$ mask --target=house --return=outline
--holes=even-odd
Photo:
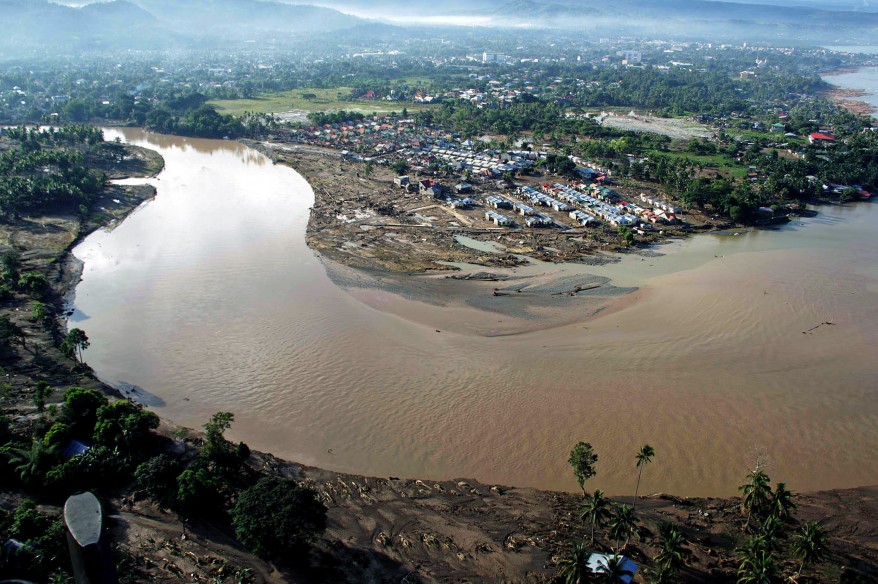
[[[495,211],[487,211],[485,214],[486,220],[491,221],[498,226],[510,226],[513,224],[512,220],[505,216]]]
[[[438,182],[431,179],[427,179],[419,181],[418,186],[419,194],[424,195],[432,196],[439,199],[442,195],[442,187]]]
[[[475,201],[471,198],[467,197],[465,198],[457,199],[453,199],[448,202],[449,207],[453,209],[458,209],[456,208],[465,209],[470,209],[475,205]]]
[[[781,123],[776,123],[771,125],[770,130],[771,133],[783,133],[785,130],[785,125]]]
[[[619,576],[618,581],[628,584],[632,582],[638,568],[637,564],[625,557],[620,555],[613,556],[602,554],[592,553],[587,562],[587,566],[593,574],[603,575],[609,572],[609,563],[611,558],[620,562],[623,574]]]
[[[811,144],[823,145],[824,146],[833,144],[836,140],[836,138],[830,134],[817,132],[809,134],[808,139]]]
[[[460,183],[454,186],[454,190],[459,194],[467,194],[473,192],[473,185],[466,183]]]
[[[410,180],[409,176],[405,175],[403,176],[397,176],[394,180],[395,184],[400,187],[406,187],[410,184]]]

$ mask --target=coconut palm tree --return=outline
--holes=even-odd
[[[45,444],[42,440],[34,439],[29,448],[15,448],[9,450],[9,461],[18,474],[22,482],[28,486],[33,486],[40,479],[51,462],[51,458],[53,454],[53,450]]]
[[[762,517],[769,508],[771,500],[770,478],[765,472],[758,468],[748,473],[747,478],[747,482],[738,488],[742,493],[742,513],[746,514],[745,530],[749,528],[752,516]]]
[[[765,550],[758,550],[751,554],[747,554],[743,557],[738,569],[738,584],[773,584],[777,578],[777,566],[772,554]]]
[[[764,540],[764,548],[773,553],[779,552],[781,548],[781,539],[785,539],[786,536],[784,523],[777,516],[771,515],[761,525],[759,533],[757,537]]]
[[[656,540],[655,545],[659,548],[659,552],[653,560],[658,568],[670,571],[676,575],[683,568],[690,553],[687,547],[688,543],[682,531],[678,525],[668,522],[664,522],[658,525],[658,536]]]
[[[796,534],[793,546],[793,552],[800,560],[800,565],[795,578],[797,579],[806,565],[810,565],[818,563],[826,557],[828,551],[825,541],[825,533],[817,522],[805,523]]]
[[[574,545],[571,555],[560,560],[559,565],[559,574],[563,579],[566,584],[586,584],[593,581],[593,575],[588,565],[588,560],[591,554],[583,541]]]
[[[633,572],[625,568],[625,558],[620,555],[607,556],[607,561],[598,570],[596,581],[598,582],[610,584],[626,584],[629,578],[633,576]]]
[[[591,524],[591,544],[594,545],[594,537],[595,527],[604,527],[611,514],[610,505],[610,501],[606,498],[602,490],[596,490],[593,495],[586,495],[584,504],[580,506],[581,518],[587,521]]]
[[[655,453],[654,449],[650,445],[646,444],[641,449],[636,456],[636,466],[638,470],[638,475],[632,508],[636,510],[636,503],[643,467],[647,464],[651,462]]]
[[[612,539],[620,543],[624,540],[624,545],[627,546],[629,540],[636,527],[637,520],[634,514],[633,507],[626,504],[621,504],[615,510],[609,524],[609,534]]]
[[[796,505],[792,499],[794,494],[786,488],[785,483],[779,482],[776,487],[771,502],[771,513],[783,522],[790,520],[792,516],[792,512],[796,509]]]

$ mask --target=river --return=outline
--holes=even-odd
[[[827,82],[845,89],[852,89],[866,92],[864,96],[855,98],[856,100],[866,102],[878,111],[878,67],[862,67],[854,71],[822,77]],[[826,48],[837,51],[874,55],[878,54],[878,46],[831,46]],[[873,117],[877,117],[874,113]]]
[[[640,287],[600,317],[526,334],[486,337],[454,325],[458,320],[497,319],[497,314],[440,307],[392,297],[368,304],[332,284],[321,261],[303,242],[313,192],[301,176],[234,142],[167,137],[130,129],[109,129],[105,134],[160,151],[167,166],[156,181],[158,195],[111,231],[96,231],[73,251],[85,263],[71,324],[85,330],[92,342],[84,357],[104,381],[127,389],[162,416],[189,427],[201,426],[214,411],[229,410],[237,417],[230,437],[286,458],[331,469],[371,475],[430,478],[471,477],[485,482],[570,490],[577,487],[565,460],[574,441],[589,440],[600,456],[597,475],[588,485],[617,495],[633,491],[635,454],[644,442],[656,447],[656,460],[645,470],[641,491],[699,495],[732,495],[757,456],[768,461],[771,476],[800,491],[878,483],[878,264],[874,236],[878,205],[866,203],[821,208],[819,215],[776,230],[698,236],[662,247],[663,258],[628,257],[610,266],[569,268],[603,275],[622,285]]]

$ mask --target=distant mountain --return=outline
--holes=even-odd
[[[254,39],[285,38],[295,35],[316,35],[350,29],[365,35],[371,25],[369,21],[326,8],[313,6],[295,6],[277,2],[250,0],[147,0],[98,2],[79,7],[62,5],[46,0],[0,0],[3,30],[0,40],[0,58],[33,55],[77,54],[84,51],[110,49],[155,49],[182,48]]]
[[[377,18],[391,18],[402,15],[482,17],[474,21],[483,25],[534,28],[555,28],[579,30],[590,33],[599,28],[603,37],[627,34],[666,36],[702,36],[719,40],[724,38],[781,40],[787,38],[816,43],[845,39],[850,40],[851,35],[866,43],[878,38],[878,14],[868,2],[860,4],[857,10],[848,9],[858,0],[842,0],[838,8],[827,2],[816,4],[816,0],[754,0],[750,2],[698,0],[477,0],[444,2],[429,0],[313,0],[318,3],[362,16]]]
[[[261,33],[331,32],[362,25],[365,20],[332,9],[310,5],[295,5],[270,1],[248,0],[133,0],[141,7],[157,17],[166,27],[192,36],[202,36],[219,35],[235,38]]]

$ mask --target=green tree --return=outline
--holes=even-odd
[[[758,550],[743,556],[737,572],[738,580],[738,584],[772,584],[777,581],[778,571],[777,565],[771,553],[765,550]]]
[[[584,495],[585,495],[584,485],[587,480],[595,475],[596,471],[594,467],[598,459],[590,443],[582,442],[578,442],[571,451],[568,461],[572,467],[577,481]]]
[[[253,486],[242,492],[230,513],[238,539],[256,554],[264,558],[277,558],[298,552],[322,534],[326,527],[326,507],[318,500],[316,491],[300,486],[292,480],[276,477],[264,477]]]
[[[640,450],[636,456],[636,467],[638,470],[638,475],[632,507],[632,510],[636,509],[637,496],[642,473],[643,467],[650,463],[655,454],[654,448],[647,444],[640,449]]]
[[[78,387],[70,387],[63,396],[64,402],[62,412],[65,419],[79,436],[91,438],[97,419],[97,411],[103,406],[107,405],[108,400],[100,391],[93,389],[86,389]]]
[[[409,168],[408,164],[404,160],[400,159],[393,162],[390,167],[394,172],[398,176],[404,175],[408,172]]]
[[[594,581],[592,572],[588,566],[588,560],[591,554],[584,541],[574,545],[570,555],[563,558],[559,561],[559,575],[563,580],[565,584],[587,584]]]
[[[145,446],[152,430],[156,429],[160,423],[157,415],[130,401],[122,399],[100,407],[97,411],[93,435],[94,442],[112,448],[117,447],[124,452],[137,453]]]
[[[792,517],[792,512],[796,509],[796,505],[793,499],[793,493],[787,489],[785,483],[779,482],[776,487],[770,503],[771,510],[771,514],[782,521],[789,521]]]
[[[817,522],[805,523],[795,535],[793,546],[793,551],[795,555],[801,562],[796,574],[796,580],[798,578],[805,567],[819,563],[826,557],[828,549],[825,541],[826,537],[825,533]]]
[[[749,528],[753,515],[761,519],[766,516],[770,506],[771,500],[770,478],[760,467],[752,471],[747,474],[747,482],[738,488],[742,493],[742,511],[746,516],[745,529]]]
[[[626,584],[629,579],[633,576],[633,572],[625,568],[625,558],[620,555],[609,555],[606,562],[598,570],[596,581],[608,584]]]
[[[89,340],[85,332],[78,328],[72,328],[67,334],[61,345],[62,352],[66,357],[76,359],[78,354],[78,361],[82,364],[82,351],[90,346]]]
[[[36,323],[43,325],[46,325],[50,320],[50,314],[48,306],[43,302],[35,300],[31,302],[31,320]]]
[[[162,506],[175,506],[177,490],[177,478],[180,473],[180,465],[175,459],[165,454],[161,454],[152,458],[138,466],[135,472],[135,477],[140,488],[144,490],[151,499]]]
[[[667,571],[677,576],[685,566],[690,552],[687,548],[688,543],[682,531],[678,525],[668,522],[658,524],[658,534],[655,543],[659,550],[653,561],[660,570]]]
[[[41,298],[48,287],[48,283],[44,275],[30,271],[21,274],[17,284],[20,289],[28,293],[35,298]]]
[[[54,460],[54,451],[41,440],[33,439],[29,448],[14,448],[9,450],[9,460],[24,485],[30,487],[39,486],[46,472]]]
[[[374,170],[374,166],[372,162],[371,161],[367,161],[364,165],[363,173],[364,177],[368,178],[372,175]]]
[[[603,528],[606,524],[611,515],[610,500],[606,498],[602,490],[597,490],[591,495],[586,495],[584,503],[580,507],[580,518],[591,524],[591,536],[590,534],[591,545],[594,545],[595,537],[595,527]]]
[[[53,390],[47,382],[43,381],[39,381],[34,388],[33,402],[38,412],[44,412],[46,400]]]
[[[636,527],[637,519],[634,513],[633,507],[626,504],[622,504],[617,507],[609,523],[609,537],[621,545],[623,542],[626,547]]]

